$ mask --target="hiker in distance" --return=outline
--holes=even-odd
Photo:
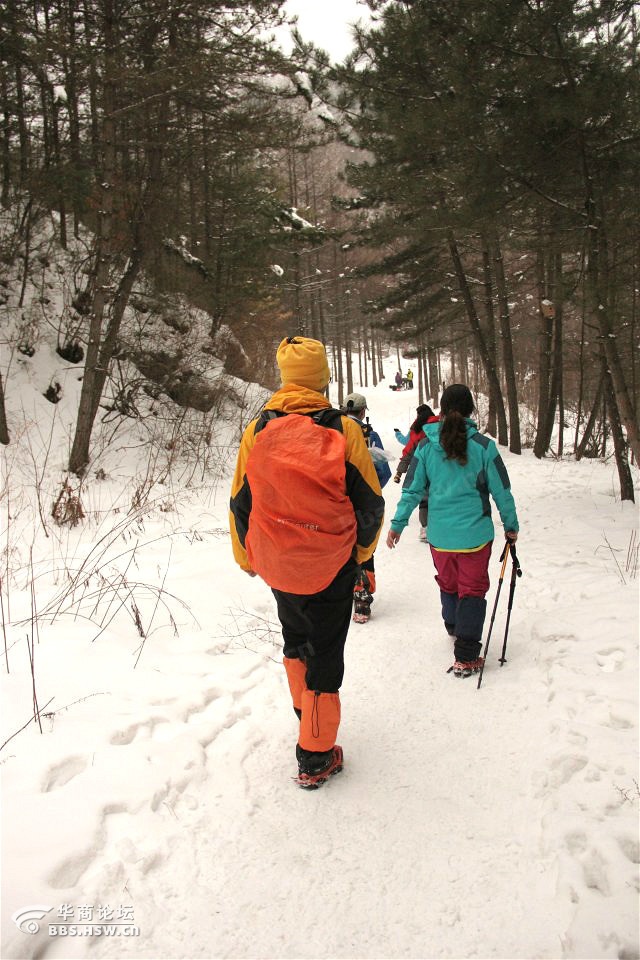
[[[397,441],[405,448],[411,442],[411,452],[423,437],[423,425],[431,418],[437,418],[430,406],[424,403],[420,403],[416,408],[416,416],[407,433],[403,433],[399,428],[394,427],[394,435]],[[400,473],[405,473],[409,463],[400,470],[400,465],[399,466]],[[402,457],[405,457],[405,450],[403,449]]]
[[[416,417],[410,427],[409,434],[404,436],[396,427],[394,431],[397,440],[404,443],[402,454],[393,479],[395,483],[399,483],[402,477],[407,471],[415,450],[419,443],[425,436],[424,429],[427,423],[437,422],[439,419],[428,404],[420,404],[416,409]],[[427,541],[426,531],[428,511],[428,504],[426,496],[419,504],[419,539],[423,542]]]
[[[384,503],[378,478],[359,423],[333,409],[323,392],[331,377],[323,343],[303,336],[283,339],[275,355],[283,383],[243,433],[231,491],[230,526],[235,561],[250,575],[258,574],[273,590],[284,639],[284,663],[295,712],[300,720],[297,746],[298,782],[304,788],[316,788],[342,769],[343,753],[336,741],[340,720],[340,691],[344,669],[344,647],[351,618],[354,585],[359,565],[370,559],[376,547],[384,515]]]
[[[453,672],[456,677],[467,677],[479,671],[482,665],[480,654],[482,633],[486,612],[486,594],[489,588],[488,566],[494,535],[494,526],[491,518],[490,495],[498,508],[507,540],[517,540],[519,526],[508,474],[494,441],[479,433],[471,415],[474,409],[473,397],[465,384],[453,384],[446,388],[441,397],[439,421],[427,424],[424,439],[420,441],[409,466],[400,499],[387,536],[387,547],[395,548],[412,512],[420,501],[426,498],[428,502],[427,538],[437,573],[435,578],[440,588],[442,614],[446,630],[454,639],[454,657]]]
[[[371,425],[368,418],[364,419],[368,409],[366,399],[362,394],[352,393],[345,397],[340,410],[360,425],[371,456],[382,489],[392,476],[388,461],[389,455],[384,450],[381,438]],[[369,619],[376,586],[374,559],[373,554],[368,560],[361,564],[354,588],[354,622],[365,624]]]

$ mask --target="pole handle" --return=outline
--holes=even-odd
[[[505,551],[508,548],[512,558],[513,564],[515,569],[515,573],[518,577],[522,577],[522,571],[519,560],[516,553],[515,542],[507,540],[505,547]]]

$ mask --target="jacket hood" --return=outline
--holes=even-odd
[[[305,414],[313,411],[330,408],[332,403],[322,394],[309,388],[289,383],[274,393],[263,409],[281,411],[288,414],[293,413]]]
[[[439,418],[432,418],[424,425],[423,429],[430,442],[440,446],[440,432],[441,422]],[[469,418],[465,418],[467,439],[477,431],[477,424]]]

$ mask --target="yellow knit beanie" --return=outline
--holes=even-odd
[[[324,345],[319,341],[305,337],[299,336],[283,339],[277,351],[276,357],[283,385],[291,383],[317,391],[321,392],[330,381],[330,371]]]

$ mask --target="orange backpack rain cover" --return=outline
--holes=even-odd
[[[251,492],[252,503],[246,543],[247,556],[252,568],[272,588],[295,594],[314,594],[327,587],[352,554],[356,543],[356,520],[352,504],[346,493],[345,439],[340,431],[316,423],[309,415],[289,414],[269,421],[259,433],[248,458],[246,472]]]

